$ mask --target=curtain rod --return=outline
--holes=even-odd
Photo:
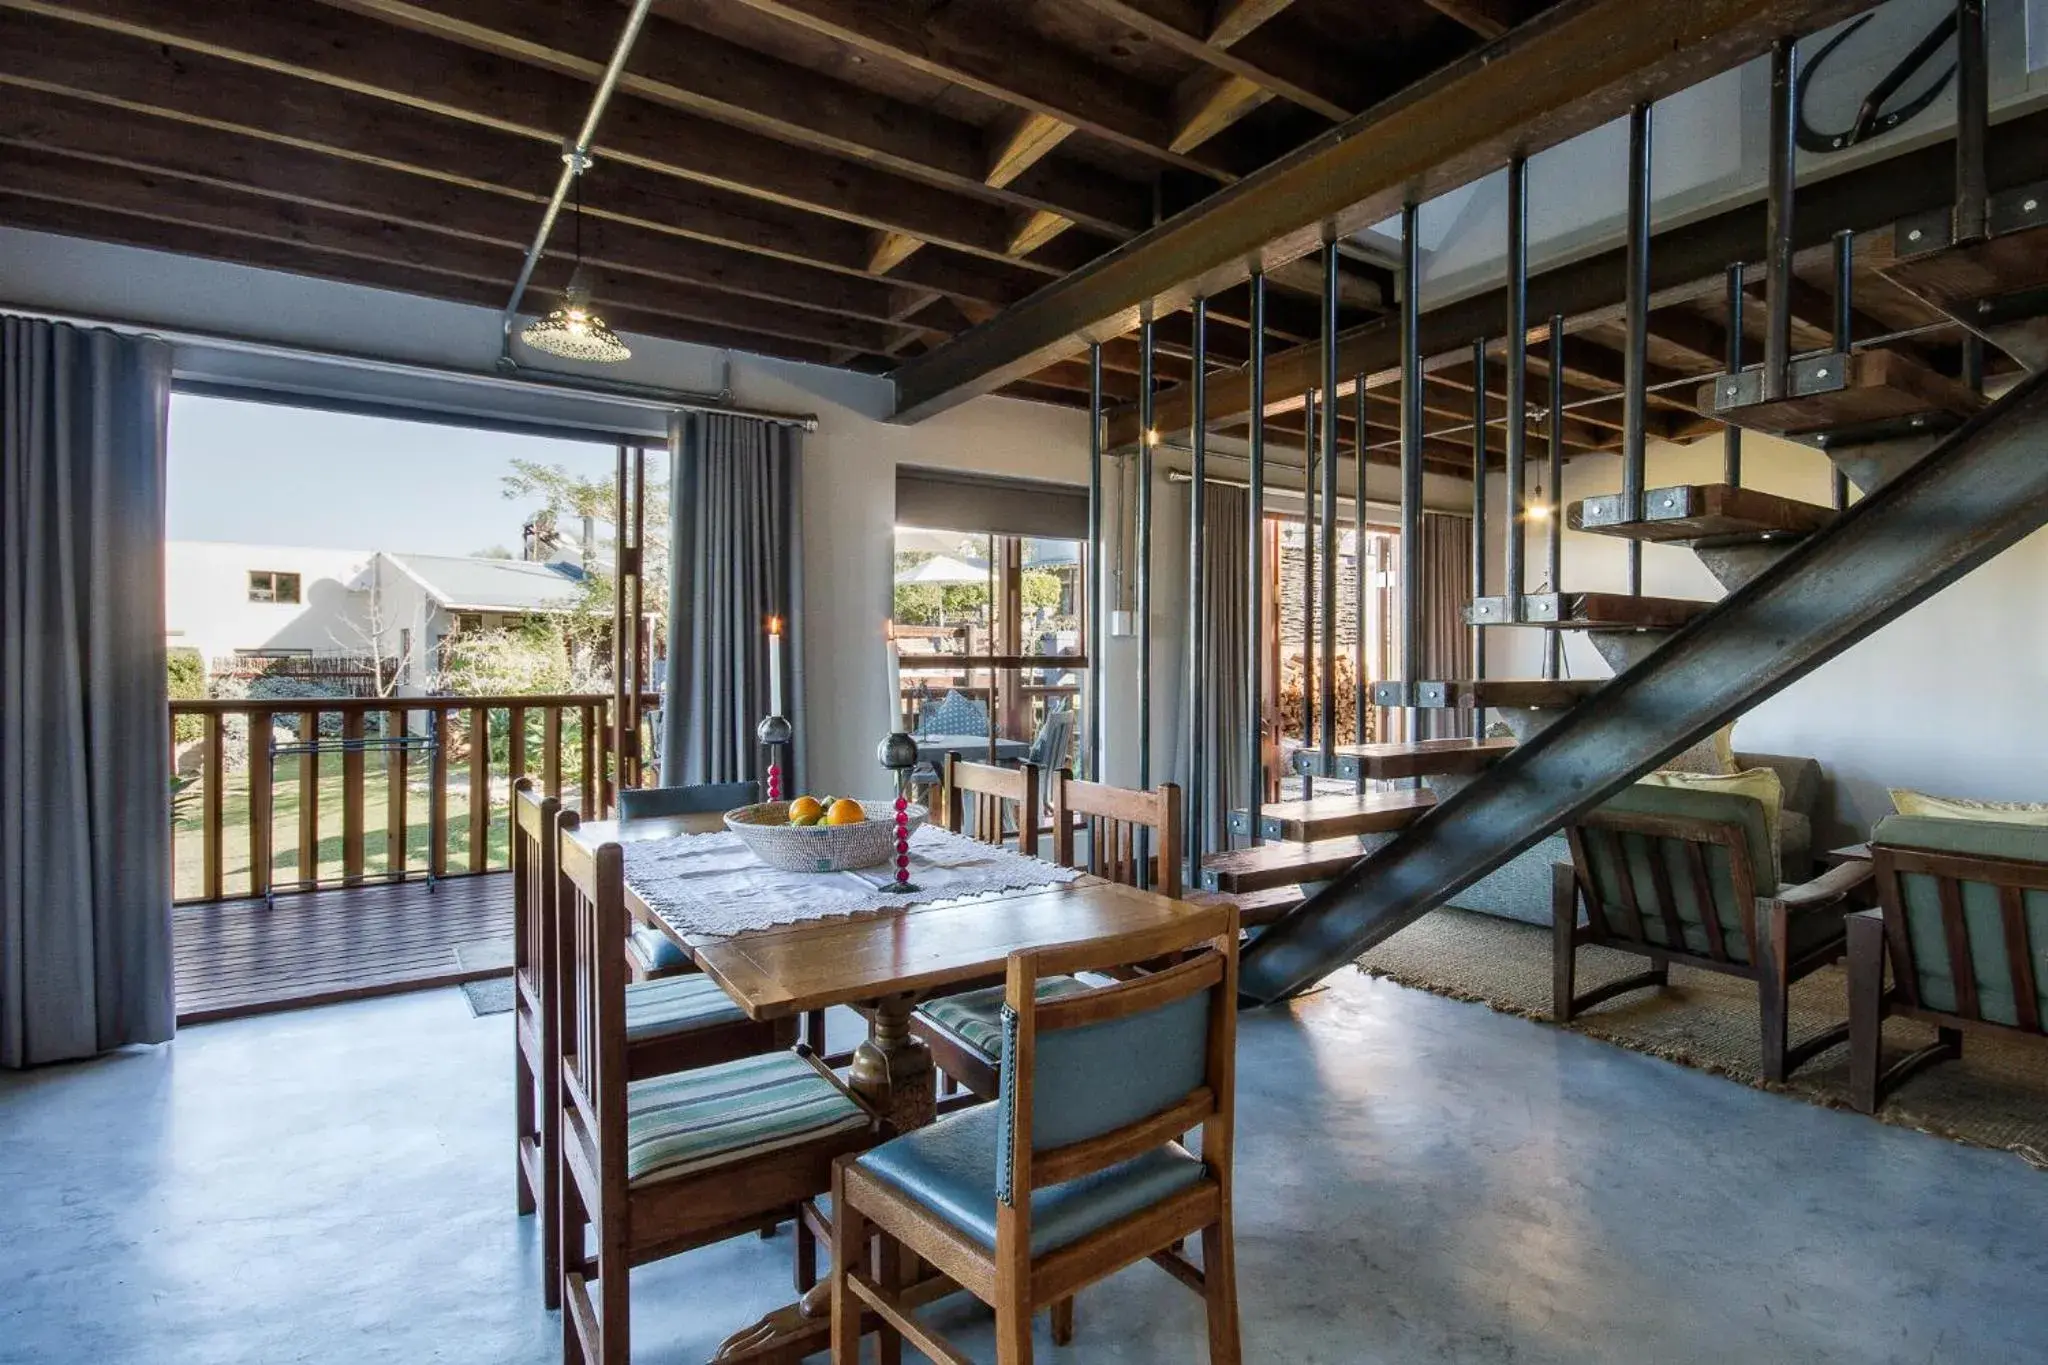
[[[1249,489],[1250,485],[1247,481],[1212,475],[1205,477],[1204,483],[1238,488]],[[1266,491],[1269,498],[1303,498],[1301,491],[1275,487],[1268,483]],[[1400,510],[1399,504],[1378,499],[1368,499],[1365,505],[1368,509],[1396,513]],[[1460,517],[1470,520],[1472,515],[1468,510],[1431,508],[1425,505],[1424,510],[1433,515]],[[1169,483],[1190,484],[1194,481],[1191,473],[1175,469],[1166,472]],[[1356,502],[1355,498],[1340,494],[1338,503],[1347,506]],[[1301,466],[1285,466],[1297,472]]]
[[[818,415],[755,409],[732,404],[727,394],[701,394],[627,382],[563,376],[521,364],[514,375],[405,361],[347,351],[273,342],[229,333],[211,332],[54,311],[0,302],[0,312],[37,320],[158,336],[173,343],[202,345],[249,354],[296,360],[314,360],[369,372],[431,378],[509,391],[552,392],[652,411],[679,411],[733,415],[817,431]]]

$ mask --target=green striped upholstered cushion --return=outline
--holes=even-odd
[[[967,1045],[983,1055],[992,1067],[998,1065],[1002,1046],[1000,1014],[1005,998],[1005,987],[996,986],[932,1000],[920,1007],[923,1014],[958,1037]],[[1042,978],[1037,984],[1036,995],[1041,1001],[1079,993],[1090,989],[1087,983],[1069,975]]]
[[[647,970],[667,972],[685,965],[686,959],[682,949],[660,931],[650,926],[641,925],[634,928],[629,935],[630,946]]]
[[[699,973],[629,985],[626,995],[626,1036],[629,1043],[744,1020],[745,1014],[710,977]]]
[[[1895,815],[1883,818],[1873,831],[1871,843],[1964,857],[2048,864],[2048,828],[2003,821]],[[2018,1024],[2017,1000],[2000,891],[1992,881],[1961,881],[1958,890],[1981,1017],[2010,1027]],[[1935,878],[1923,873],[1906,873],[1901,879],[1908,938],[1922,1003],[1935,1010],[1953,1011],[1959,1008],[1956,979]],[[2048,891],[2028,889],[2020,894],[2021,913],[2034,957],[2033,971],[2038,1009],[2048,1017]]]
[[[636,1186],[692,1175],[835,1134],[865,1127],[870,1122],[862,1109],[803,1059],[785,1051],[635,1082],[628,1089],[627,1179]]]

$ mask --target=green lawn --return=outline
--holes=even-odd
[[[300,810],[303,795],[298,758],[279,760],[273,790],[271,879],[278,888],[296,884],[300,876]],[[222,846],[223,894],[229,898],[250,894],[249,773],[228,773],[223,787]],[[339,884],[343,874],[343,757],[331,753],[320,758],[317,802],[319,814],[318,873],[321,882]],[[203,779],[180,799],[174,821],[175,896],[181,900],[204,897]],[[373,754],[364,756],[363,871],[372,876],[388,873],[388,773],[384,757]],[[430,839],[428,776],[423,763],[412,763],[406,785],[405,868],[417,874],[429,866]],[[471,843],[466,765],[450,764],[445,836],[448,872],[469,871]],[[488,867],[509,867],[509,791],[501,776],[494,779],[486,853]],[[575,771],[563,773],[565,795],[574,791]]]

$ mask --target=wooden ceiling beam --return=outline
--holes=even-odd
[[[906,363],[896,371],[900,420],[916,420],[995,387],[1087,337],[1120,334],[1145,306],[1164,312],[1237,281],[1256,263],[1276,264],[1305,257],[1328,235],[1343,236],[1397,212],[1404,201],[1426,199],[1497,170],[1513,155],[1532,155],[1607,122],[1637,104],[1690,86],[1763,52],[1783,33],[1810,30],[1856,11],[1858,0],[1704,0],[1683,6],[1645,5],[1639,0],[1564,0],[1520,28],[1515,40],[1470,53],[1090,265],[1049,286],[995,320]]]
[[[999,176],[985,164],[982,130],[916,105],[872,92],[707,32],[657,17],[643,27],[619,90],[773,137],[790,144],[905,175],[1018,210],[1054,212],[1119,241],[1150,225],[1150,189],[1073,160],[1038,164],[1057,138]],[[329,4],[590,80],[604,68],[614,36],[557,0],[324,0]]]
[[[31,230],[51,232],[396,291],[492,309],[501,307],[507,284],[351,250],[332,251],[302,231],[288,239],[234,232],[219,225],[129,214],[60,199],[47,199],[17,191],[10,183],[0,190],[0,223]],[[698,322],[607,302],[606,319],[622,332],[817,364],[832,364],[828,348],[723,324]]]
[[[1519,22],[1521,17],[1514,0],[1423,0],[1428,7],[1460,24],[1482,39],[1489,42],[1502,36]]]
[[[175,123],[227,131],[265,143],[312,149],[348,161],[385,166],[527,200],[533,207],[497,209],[520,234],[528,234],[558,174],[558,159],[526,133],[395,105],[363,91],[302,81],[244,62],[187,50],[169,49],[141,38],[0,8],[0,81],[15,84],[18,112],[25,110],[18,90],[56,92],[163,119],[165,128],[134,133],[142,143],[176,148]],[[851,277],[866,275],[872,247],[861,228],[624,165],[601,166],[586,187],[586,218],[629,221],[673,240],[677,269],[711,285],[728,276],[744,291],[866,316],[883,316],[920,288],[996,306],[1027,296],[1042,276],[939,252],[894,272],[899,284]]]
[[[9,6],[376,96],[390,102],[521,134],[555,148],[582,120],[590,98],[588,82],[319,6],[275,6],[259,0],[225,0],[197,7],[165,0],[6,0]],[[1019,261],[1007,255],[1013,229],[1005,209],[855,163],[794,154],[781,142],[638,98],[615,99],[599,130],[594,152],[600,168],[630,166],[790,211],[790,231],[895,231],[1047,280],[1061,273],[1066,263]]]
[[[1269,44],[1268,59],[1261,63],[1233,49],[1233,43],[1219,43],[1211,36],[1212,22],[1206,0],[1080,0],[1089,9],[1127,27],[1148,40],[1191,59],[1216,72],[1282,98],[1336,123],[1356,112],[1348,103],[1356,92],[1341,88],[1336,78],[1342,66],[1318,60],[1318,55],[1287,52],[1283,45]],[[1247,29],[1242,37],[1249,39],[1253,31]]]
[[[953,82],[1014,107],[1046,115],[1166,165],[1230,182],[1238,172],[1196,152],[1174,152],[1172,119],[1166,94],[1141,87],[1124,75],[1050,41],[1004,14],[1002,5],[935,7],[874,3],[870,0],[735,0],[772,17],[937,79]]]

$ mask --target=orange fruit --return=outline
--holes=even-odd
[[[796,825],[808,825],[817,823],[824,814],[823,808],[817,800],[808,796],[800,796],[791,802],[787,812],[789,823]]]
[[[860,803],[851,799],[843,798],[836,801],[825,815],[823,823],[830,825],[847,825],[861,823],[865,818],[865,813]]]

